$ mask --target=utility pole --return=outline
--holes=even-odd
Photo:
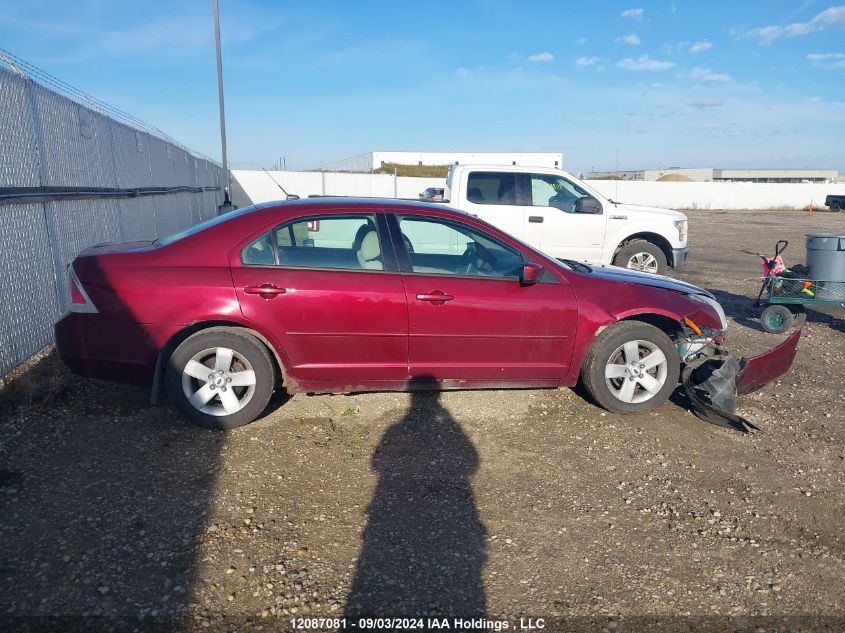
[[[220,30],[219,19],[219,5],[218,0],[213,0],[213,6],[215,33],[218,88],[220,123],[221,133],[222,159],[224,174],[224,202],[218,213],[224,213],[230,211],[232,207],[230,198],[231,180],[227,155],[227,150],[225,126],[225,115],[223,85],[222,62]]]

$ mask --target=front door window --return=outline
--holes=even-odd
[[[573,183],[559,176],[548,174],[531,174],[532,207],[554,207],[568,213],[574,213],[576,204],[579,199],[591,197],[588,193]]]
[[[485,234],[461,224],[442,219],[417,216],[399,216],[399,225],[408,254],[413,272],[425,274],[519,279],[524,259],[518,251]]]

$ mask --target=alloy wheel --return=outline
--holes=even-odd
[[[624,343],[611,353],[605,368],[605,377],[607,386],[612,394],[619,400],[626,403],[642,403],[654,397],[664,386],[668,372],[668,362],[664,354],[656,344],[645,340],[635,340]]]
[[[224,347],[216,347],[203,350],[194,355],[186,364],[182,373],[182,391],[192,406],[203,413],[215,416],[226,416],[237,412],[244,408],[252,398],[255,391],[256,377],[253,367],[245,357],[234,350]]]
[[[651,254],[647,252],[639,252],[630,257],[627,263],[627,268],[650,273],[657,273],[659,267],[657,259]]]

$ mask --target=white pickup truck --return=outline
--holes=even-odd
[[[687,216],[677,211],[620,203],[606,198],[585,183],[565,172],[551,168],[513,166],[453,165],[449,172],[443,197],[449,205],[481,218],[557,258],[615,265],[663,275],[669,267],[680,268],[688,259]]]

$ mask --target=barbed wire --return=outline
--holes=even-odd
[[[65,96],[78,104],[94,110],[119,122],[149,134],[176,146],[195,157],[219,164],[218,162],[203,154],[184,145],[159,128],[93,96],[58,78],[44,70],[4,49],[0,48],[0,63],[4,63],[13,71]]]

